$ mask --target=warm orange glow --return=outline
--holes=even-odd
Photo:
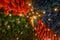
[[[58,8],[54,8],[54,11],[58,11]]]
[[[4,13],[8,15],[10,10],[11,12],[12,10],[12,14],[20,16],[19,15],[23,13],[25,14],[23,15],[27,15],[27,14],[31,9],[31,3],[29,3],[29,0],[0,0],[0,8],[2,8],[3,6],[4,12]]]
[[[55,34],[54,33],[50,28],[47,28],[47,25],[42,22],[42,20],[40,20],[36,23],[38,24],[34,27],[37,35],[36,35],[38,38],[38,40],[60,40],[60,37]],[[43,24],[42,25],[42,23],[43,23]]]
[[[34,16],[30,17],[30,22],[33,27],[34,27],[34,19],[37,19],[37,16]]]

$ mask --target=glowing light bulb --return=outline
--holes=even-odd
[[[29,16],[26,17],[29,18]]]
[[[48,18],[48,22],[49,21],[52,19]]]
[[[20,22],[21,21],[18,21],[18,25]]]
[[[31,13],[28,14],[31,15]]]
[[[17,36],[17,40],[19,39]]]
[[[45,12],[47,11],[43,11],[43,14],[47,13]]]
[[[37,15],[40,17],[42,15]]]
[[[34,30],[36,30],[36,27],[34,27]]]
[[[56,34],[53,35],[56,36]]]
[[[32,11],[32,14],[34,14],[34,11]]]
[[[43,22],[42,25],[44,24]]]
[[[23,34],[23,31],[20,33]]]
[[[54,8],[54,11],[58,11],[58,8]]]
[[[34,35],[37,36],[37,34]]]
[[[33,11],[33,8],[30,10]]]
[[[37,17],[35,16],[32,17],[35,19],[37,19]]]
[[[37,11],[36,14],[39,14]]]
[[[19,14],[19,16],[22,16],[22,14]]]
[[[28,25],[25,25],[26,28]]]
[[[12,16],[12,14],[9,14],[9,16]]]
[[[27,4],[30,6],[31,6],[31,3]]]
[[[50,29],[47,30],[50,31]]]
[[[10,28],[10,25],[8,25],[8,28]]]

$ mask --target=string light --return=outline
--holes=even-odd
[[[42,26],[44,24],[42,21]]]
[[[35,19],[37,19],[37,17],[35,16],[32,17]]]
[[[27,4],[30,6],[31,6],[31,3]]]
[[[31,15],[31,13],[28,14]]]
[[[33,10],[33,6],[31,10],[32,12]]]
[[[12,14],[9,14],[9,16],[12,16]]]
[[[50,29],[47,30],[50,31]]]
[[[37,36],[37,34],[34,35]]]
[[[47,12],[44,10],[43,13],[44,14]]]
[[[56,34],[53,35],[56,36]]]
[[[37,11],[36,14],[39,14]]]
[[[32,11],[32,14],[34,14],[34,11]]]
[[[10,25],[8,25],[8,28],[10,28]]]
[[[24,14],[19,14],[19,16],[22,16]]]
[[[33,9],[30,10],[33,11]]]
[[[26,17],[29,18],[29,16]]]
[[[20,22],[20,21],[18,17],[17,20],[16,18],[18,25]]]
[[[37,15],[40,17],[42,15]]]
[[[27,25],[24,26],[27,27]]]
[[[18,25],[20,22],[21,21],[18,21]]]
[[[19,39],[17,36],[17,40]]]
[[[23,34],[23,31],[20,33]]]
[[[52,19],[48,18],[48,22],[49,21]]]
[[[34,27],[34,30],[36,30],[36,27]]]
[[[57,6],[55,9],[54,7],[54,11],[58,11],[58,10]]]

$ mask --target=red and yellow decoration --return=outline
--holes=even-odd
[[[47,28],[47,25],[42,22],[42,20],[39,20],[37,23],[37,24],[34,28],[36,32],[36,35],[35,36],[39,37],[36,39],[41,40],[60,40],[59,37],[60,39],[60,37],[53,32],[50,28]]]
[[[38,20],[42,18],[42,17],[45,13],[45,11],[41,10],[33,10],[33,7],[31,10],[26,17],[27,17],[29,21],[33,28],[35,26]]]
[[[37,16],[33,16],[31,17],[30,18],[30,22],[33,28],[35,26],[34,21],[37,22]]]
[[[19,14],[24,13],[24,15],[28,15],[26,14],[30,11],[31,7],[31,3],[29,3],[29,0],[0,0],[0,8],[3,8],[4,9],[4,13],[7,14],[9,14],[9,10],[10,12],[11,10],[12,14],[17,15],[21,15]]]

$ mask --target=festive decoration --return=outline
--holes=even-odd
[[[46,14],[44,15],[42,19],[44,21],[44,23],[46,23],[51,29],[55,31],[55,33],[60,34],[60,11],[58,6],[54,6],[52,9],[52,10],[46,12]],[[53,11],[52,11],[53,10]]]
[[[35,10],[42,9],[42,10],[49,9],[50,9],[51,6],[55,4],[60,5],[60,0],[32,0],[32,3]]]
[[[36,26],[37,20],[36,16],[32,16],[30,19],[30,22],[34,28],[35,24]]]
[[[59,0],[48,0],[50,1],[46,0],[32,0],[32,3],[35,10],[39,9],[40,10],[46,10],[41,12],[43,12],[43,14],[45,14],[42,19],[44,23],[48,24],[49,28],[50,28],[56,32],[56,33],[60,34],[60,30],[59,32],[60,29],[58,29],[60,25],[60,23],[59,19],[60,21],[59,17],[60,19],[59,14],[60,16],[59,12],[60,8],[59,9],[60,5],[59,1],[60,2]],[[58,26],[56,29],[57,24]],[[53,12],[52,13],[52,11],[53,11]],[[58,16],[58,17],[57,18],[57,16]]]
[[[0,40],[60,40],[60,0],[0,0]]]
[[[45,11],[39,10],[33,10],[33,7],[26,17],[29,21],[32,26],[34,27],[39,19],[41,19],[44,14],[43,12]]]
[[[34,32],[32,27],[31,26],[26,20],[24,16],[25,15],[19,16],[13,16],[12,14],[6,15],[0,13],[0,40],[33,40],[34,36],[33,37],[34,33],[32,32]]]
[[[9,11],[13,13],[11,14],[18,15],[18,16],[22,13],[26,14],[25,15],[30,11],[31,7],[31,3],[29,3],[29,0],[0,0],[0,8],[3,8],[4,9],[4,13],[7,14],[9,14]]]
[[[60,38],[59,36],[55,34],[52,30],[46,27],[47,25],[42,22],[42,20],[39,20],[37,23],[37,24],[34,28],[36,32],[35,36],[39,37],[36,39],[41,40],[60,40],[59,38]]]

